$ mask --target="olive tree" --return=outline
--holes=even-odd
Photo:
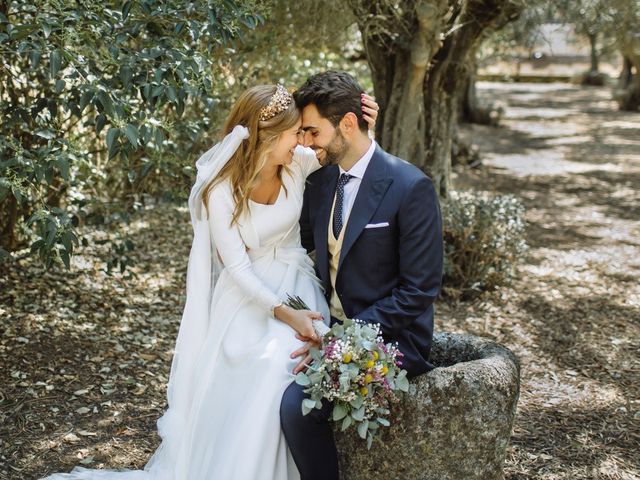
[[[640,110],[640,0],[613,0],[611,6],[613,10],[611,28],[615,33],[616,43],[624,59],[624,64],[617,90],[616,97],[621,110],[636,111]]]
[[[516,19],[524,7],[524,0],[347,0],[355,14],[362,37],[366,56],[371,69],[376,97],[383,109],[375,130],[384,148],[397,155],[410,160],[430,174],[441,197],[446,198],[450,190],[451,151],[460,97],[467,86],[468,71],[473,64],[473,55],[488,34]]]
[[[98,211],[102,219],[129,209],[140,200],[140,192],[154,189],[157,193],[170,186],[162,178],[180,176],[186,152],[200,144],[223,92],[219,92],[229,76],[226,67],[227,51],[241,35],[263,22],[264,5],[260,0],[178,1],[75,2],[70,0],[0,1],[0,55],[4,60],[0,73],[0,253],[5,256],[31,242],[31,252],[38,252],[49,267],[58,257],[66,264],[79,240],[75,228],[89,213]]]

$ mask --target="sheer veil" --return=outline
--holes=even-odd
[[[196,163],[197,171],[197,178],[191,190],[188,204],[194,235],[188,262],[186,286],[186,303],[184,308],[170,373],[167,392],[168,408],[166,412],[158,421],[158,431],[163,440],[161,446],[147,464],[144,470],[163,472],[175,462],[183,437],[183,431],[187,423],[198,379],[194,374],[197,368],[196,361],[207,334],[211,299],[214,287],[222,266],[215,252],[216,248],[210,230],[202,197],[202,192],[211,179],[215,178],[237,149],[244,139],[248,138],[249,132],[245,126],[237,125],[226,137],[201,156]]]

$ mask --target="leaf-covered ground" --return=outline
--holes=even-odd
[[[462,134],[481,148],[486,166],[477,170],[457,170],[455,181],[458,187],[519,195],[526,203],[530,250],[519,267],[514,285],[472,303],[438,304],[437,325],[440,330],[466,332],[493,338],[511,348],[522,361],[522,384],[518,414],[505,469],[507,479],[640,479],[640,358],[638,344],[640,326],[640,114],[618,113],[606,88],[581,89],[566,85],[482,84],[481,92],[485,98],[501,98],[507,112],[501,128],[465,126]],[[94,467],[142,467],[158,443],[154,424],[165,408],[165,390],[172,349],[184,302],[184,280],[191,235],[186,208],[162,205],[137,215],[129,230],[135,243],[136,277],[130,280],[107,276],[100,270],[99,247],[87,248],[74,258],[72,272],[46,272],[30,258],[0,269],[0,479],[32,479],[53,471],[68,471],[78,463]],[[98,240],[105,233],[87,231]]]

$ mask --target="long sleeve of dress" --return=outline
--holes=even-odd
[[[270,311],[277,305],[281,303],[281,299],[256,276],[250,259],[247,253],[245,244],[240,234],[237,224],[230,226],[234,208],[234,201],[228,185],[221,183],[213,188],[209,196],[209,215],[208,219],[213,240],[225,268],[233,279],[246,295],[265,309]]]

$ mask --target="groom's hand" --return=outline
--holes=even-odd
[[[361,98],[363,117],[367,123],[370,130],[375,130],[376,121],[378,116],[379,108],[378,104],[374,98],[362,92]]]
[[[304,358],[294,367],[293,372],[294,375],[305,370],[308,366],[312,359],[312,358],[309,354],[310,348],[320,348],[321,344],[321,340],[313,340],[303,336],[299,334],[295,334],[296,338],[307,343],[295,351],[291,354],[291,358],[294,359],[303,356]]]

